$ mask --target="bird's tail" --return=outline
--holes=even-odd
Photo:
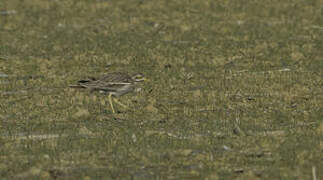
[[[70,88],[87,88],[84,84],[91,82],[96,80],[96,79],[91,77],[91,78],[84,80],[79,80],[77,83],[79,84],[75,85],[69,85]]]

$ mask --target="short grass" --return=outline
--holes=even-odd
[[[323,143],[323,70],[323,6],[321,1],[296,0],[292,1],[179,0],[152,1],[136,0],[120,1],[90,0],[33,0],[29,1],[1,0],[0,5],[0,178],[7,179],[203,179],[317,179],[323,178]],[[68,85],[88,76],[98,76],[108,71],[142,72],[150,80],[141,84],[141,91],[124,96],[119,99],[129,106],[131,111],[117,107],[118,113],[112,114],[106,95],[84,90],[70,89]]]

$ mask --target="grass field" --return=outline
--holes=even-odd
[[[164,179],[202,179],[206,180],[227,179],[323,179],[323,155],[323,0],[264,1],[212,0],[130,0],[126,1],[112,0],[34,0],[27,1],[11,0],[0,0],[0,175],[1,179]],[[106,95],[85,90],[72,89],[67,86],[83,78],[100,75],[114,71],[141,72],[150,80],[140,84],[141,91],[123,96],[119,100],[132,108],[128,110],[117,106],[118,113],[113,114]]]

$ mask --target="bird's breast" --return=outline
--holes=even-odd
[[[134,91],[134,85],[132,84],[126,84],[122,86],[119,88],[115,90],[117,91],[111,92],[110,92],[111,94],[117,96],[121,96],[130,92]]]

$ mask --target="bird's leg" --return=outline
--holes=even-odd
[[[112,99],[116,102],[114,103],[116,103],[123,107],[123,108],[128,109],[129,109],[129,107],[123,104],[115,98]]]
[[[109,94],[108,99],[109,97],[109,102],[113,113],[115,113],[115,111],[113,105],[112,98],[112,94]]]

